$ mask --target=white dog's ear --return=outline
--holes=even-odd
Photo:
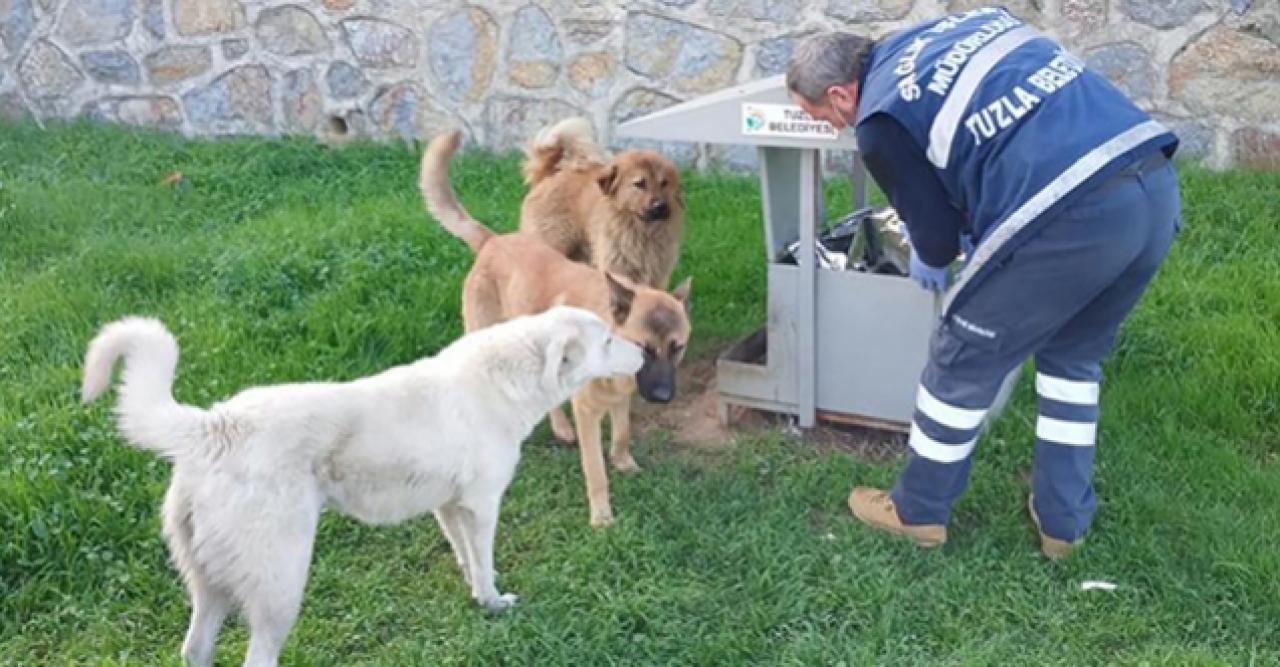
[[[545,350],[543,367],[544,385],[549,386],[561,386],[566,374],[580,365],[585,357],[585,349],[582,342],[573,328],[566,327],[554,333]]]

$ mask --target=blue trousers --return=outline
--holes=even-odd
[[[928,361],[921,377],[910,437],[910,458],[891,493],[902,521],[908,524],[946,524],[967,483],[974,448],[984,419],[1006,374],[1034,355],[1038,411],[1032,491],[1035,507],[1046,535],[1072,542],[1087,531],[1097,506],[1091,479],[1095,455],[1102,363],[1111,351],[1119,327],[1138,302],[1165,257],[1180,226],[1181,202],[1175,167],[1161,156],[1152,156],[1120,172],[1077,198],[1004,259],[934,331]]]

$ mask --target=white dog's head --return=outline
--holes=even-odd
[[[570,396],[590,380],[617,375],[632,375],[640,369],[644,360],[642,351],[636,344],[616,336],[601,318],[588,310],[567,306],[555,306],[536,316],[548,320],[549,332],[543,350],[543,387]]]
[[[437,357],[457,359],[448,363],[454,367],[472,367],[471,377],[481,376],[481,381],[500,392],[515,405],[522,405],[542,416],[553,407],[567,400],[591,380],[616,375],[633,375],[643,366],[644,354],[638,345],[615,335],[604,321],[591,311],[572,306],[555,306],[536,314],[520,316],[476,330],[460,338]]]

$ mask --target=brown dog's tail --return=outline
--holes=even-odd
[[[591,124],[585,117],[570,117],[552,126],[543,129],[525,149],[526,158],[522,168],[526,184],[531,187],[554,174],[561,169],[564,163],[575,161],[586,162],[604,162],[604,157],[595,140]]]
[[[473,252],[477,252],[494,235],[492,231],[476,220],[465,210],[458,200],[449,179],[449,165],[461,142],[461,133],[457,129],[435,137],[427,146],[421,160],[419,186],[428,211],[449,232],[466,242]]]

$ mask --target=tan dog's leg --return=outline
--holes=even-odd
[[[469,333],[489,326],[505,319],[501,299],[496,285],[481,274],[472,273],[464,280],[461,311],[465,332]]]
[[[566,444],[572,445],[576,440],[576,436],[573,424],[572,424],[562,408],[558,406],[549,413],[552,431],[557,439]]]
[[[630,417],[631,401],[631,396],[629,392],[625,397],[610,406],[609,411],[611,427],[611,436],[612,444],[610,454],[611,461],[617,470],[625,472],[638,472],[640,468],[630,453],[631,439]]]
[[[580,392],[573,399],[574,419],[578,427],[581,464],[586,486],[590,511],[590,526],[599,527],[612,523],[613,517],[609,497],[608,481],[601,444],[601,423],[604,413],[583,397],[584,392]]]

